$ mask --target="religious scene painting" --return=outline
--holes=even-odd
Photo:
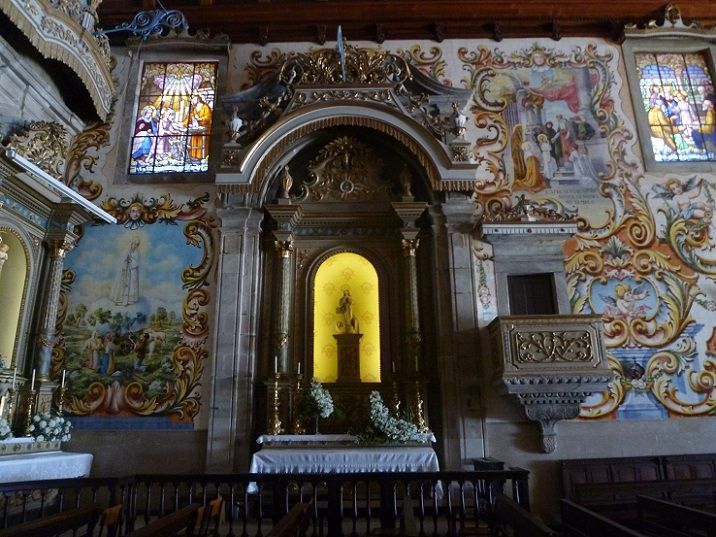
[[[207,246],[211,245],[207,223],[191,217],[201,217],[200,202],[186,212],[170,201],[162,200],[164,207],[174,207],[174,216],[164,213],[164,224],[146,225],[157,213],[157,199],[140,201],[119,200],[119,226],[88,226],[77,248],[68,255],[63,283],[63,307],[60,315],[63,343],[58,361],[67,372],[69,381],[68,408],[72,414],[102,416],[140,416],[163,415],[176,422],[191,423],[199,408],[199,384],[206,352],[208,291],[202,267],[207,267]],[[182,215],[188,222],[185,226],[177,224]]]
[[[478,138],[478,156],[492,162],[493,177],[477,187],[485,196],[506,189],[547,195],[574,189],[593,192],[607,170],[608,156],[605,120],[613,110],[607,89],[610,83],[607,65],[612,56],[599,54],[594,46],[575,48],[569,53],[535,44],[528,48],[513,51],[489,50],[480,46],[474,53],[462,48],[459,53],[472,75],[474,85],[487,67],[494,69],[494,76],[485,80],[485,91],[475,100],[476,121],[493,121],[497,129],[496,135]],[[499,159],[500,153],[510,158]]]
[[[211,126],[215,97],[217,63],[144,63],[138,104],[134,122],[129,169],[130,174],[177,172],[203,172],[208,170],[209,154],[211,142]]]
[[[647,116],[654,157],[657,162],[716,161],[716,96],[704,53],[637,53],[635,57],[637,65],[641,98]]]

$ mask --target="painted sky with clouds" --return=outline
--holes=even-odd
[[[117,306],[109,298],[112,287],[121,269],[130,244],[135,239],[139,239],[139,296],[147,301],[152,312],[161,306],[180,315],[182,300],[186,293],[182,288],[181,272],[190,265],[198,265],[202,256],[201,249],[187,244],[183,234],[183,225],[171,225],[153,224],[131,231],[121,226],[89,226],[85,228],[85,234],[76,248],[69,253],[64,266],[77,274],[70,293],[70,308],[83,302],[91,311],[98,307],[108,308],[113,311],[122,310],[124,306]],[[129,310],[137,309],[129,306]]]

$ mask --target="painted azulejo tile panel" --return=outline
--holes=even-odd
[[[207,352],[206,343],[209,331],[207,308],[210,300],[208,277],[214,261],[213,222],[204,208],[208,195],[179,204],[169,194],[150,198],[136,193],[131,199],[109,197],[102,202],[103,208],[118,218],[118,226],[87,226],[80,243],[67,257],[62,292],[62,306],[58,322],[61,327],[62,343],[53,360],[53,369],[67,369],[68,393],[65,409],[76,416],[121,417],[122,428],[127,428],[127,418],[145,416],[164,419],[168,424],[191,424],[200,410],[200,381]]]

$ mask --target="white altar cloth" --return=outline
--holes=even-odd
[[[264,448],[252,455],[250,473],[352,473],[375,472],[439,472],[439,465],[436,453],[431,447],[382,446],[378,447],[321,447],[304,448]]]
[[[82,477],[89,477],[93,456],[87,453],[72,453],[59,451],[49,452],[28,453],[16,455],[9,455],[0,457],[0,483],[7,483],[21,481],[58,479],[66,479]]]

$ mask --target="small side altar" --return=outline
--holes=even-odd
[[[253,455],[249,471],[254,473],[344,473],[385,472],[439,472],[439,463],[434,449],[428,444],[401,444],[363,445],[357,443],[357,437],[349,435],[322,435],[262,435],[257,441],[263,447]]]

